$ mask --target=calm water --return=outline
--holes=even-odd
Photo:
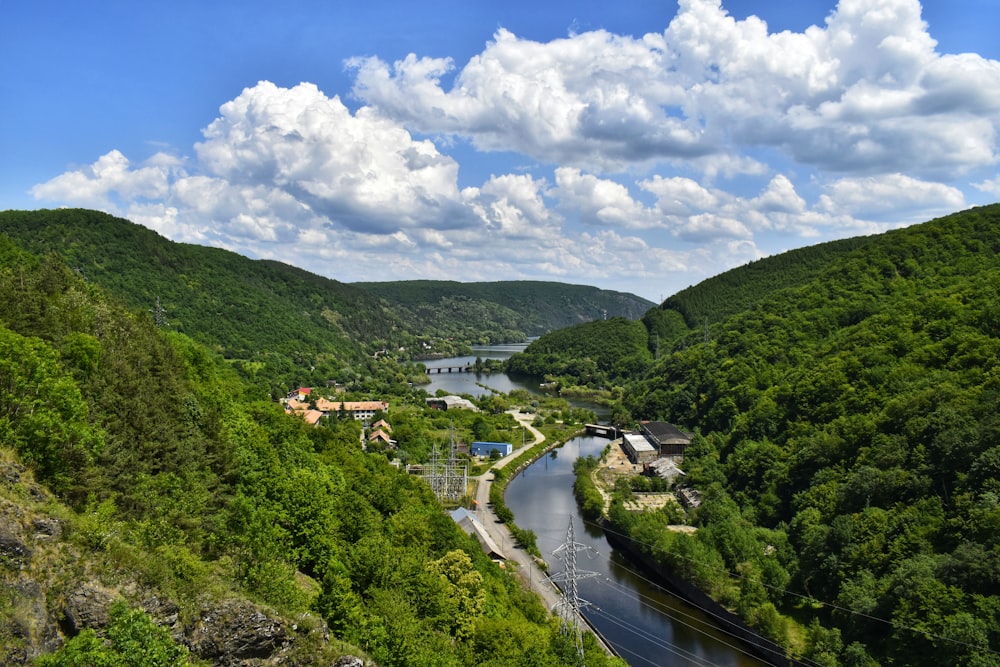
[[[440,388],[448,393],[458,395],[467,394],[478,397],[494,392],[509,393],[516,389],[522,389],[538,395],[542,394],[538,380],[533,378],[509,376],[505,373],[478,374],[474,373],[432,373],[428,376],[432,382],[422,387],[432,396]],[[456,367],[474,364],[477,357],[484,359],[506,359],[517,352],[523,351],[528,343],[473,347],[473,355],[423,361],[424,365],[428,368]],[[600,417],[607,417],[610,409],[577,399],[567,399],[572,406],[591,409]]]
[[[468,394],[479,397],[494,391],[508,393],[516,389],[525,389],[534,393],[539,393],[538,381],[526,378],[516,379],[504,373],[481,374],[469,373],[430,373],[431,384],[422,387],[433,396],[439,388],[451,394]],[[473,355],[425,361],[424,365],[429,368],[464,366],[474,364],[477,357],[484,359],[506,359],[515,353],[525,350],[527,343],[477,347],[473,347]]]
[[[563,563],[551,553],[567,540],[567,529],[572,518],[576,542],[590,548],[576,554],[578,571],[588,571],[597,574],[578,583],[580,597],[590,603],[583,613],[631,666],[660,665],[676,667],[698,666],[761,667],[763,663],[747,656],[736,642],[709,623],[701,613],[651,583],[619,552],[611,548],[600,529],[584,522],[578,511],[572,488],[574,480],[573,464],[578,456],[599,455],[609,441],[593,436],[577,437],[535,462],[512,480],[504,497],[519,526],[536,532],[538,546],[554,573],[564,571]]]

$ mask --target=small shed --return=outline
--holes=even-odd
[[[681,469],[677,467],[673,460],[668,458],[660,458],[649,464],[648,469],[651,475],[667,480],[674,483],[678,477],[686,475]]]
[[[502,457],[506,456],[512,453],[513,447],[511,443],[497,442],[476,441],[470,444],[470,453],[475,456],[489,456],[494,451],[498,451]]]

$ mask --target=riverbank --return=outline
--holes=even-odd
[[[546,442],[546,436],[531,424],[534,415],[524,414],[514,410],[509,412],[532,436],[532,440],[496,462],[485,472],[473,479],[476,485],[475,497],[477,517],[495,543],[499,545],[504,558],[513,565],[516,574],[528,588],[538,594],[549,609],[553,608],[561,599],[561,592],[549,581],[546,571],[527,550],[518,548],[513,534],[509,526],[501,521],[494,511],[490,498],[497,470],[502,470],[518,461],[524,456]],[[536,458],[560,443],[553,443],[539,449]]]
[[[597,465],[578,472],[577,485],[582,480],[598,491],[603,499],[600,513],[595,506],[591,516],[596,525],[600,526],[608,543],[644,571],[651,581],[673,595],[704,612],[714,625],[738,641],[749,654],[778,667],[807,667],[804,663],[789,657],[787,648],[765,637],[746,624],[742,618],[687,581],[676,576],[658,562],[637,543],[610,521],[609,512],[616,481],[642,474],[642,466],[634,464],[627,458],[619,440],[611,443]],[[633,499],[626,504],[626,509],[632,512],[654,511],[671,502],[678,502],[673,493],[633,494]],[[679,532],[695,532],[694,526],[672,525],[667,528]]]
[[[762,660],[777,667],[811,667],[805,663],[787,656],[786,648],[762,636],[744,623],[740,617],[719,604],[699,589],[684,580],[674,576],[657,563],[627,536],[617,531],[607,519],[602,519],[601,524],[609,544],[628,556],[631,561],[637,563],[648,576],[674,595],[705,612],[712,620],[714,624],[740,642],[751,653]]]

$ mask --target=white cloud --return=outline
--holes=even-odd
[[[583,222],[594,225],[637,229],[651,228],[661,224],[658,215],[634,199],[625,186],[617,182],[582,173],[579,169],[566,167],[556,169],[556,187],[550,193],[559,200],[560,205],[568,210],[577,212]]]
[[[666,31],[636,39],[596,30],[545,43],[521,39],[504,29],[457,73],[449,90],[442,87],[442,76],[455,68],[452,61],[411,56],[390,65],[375,57],[351,61],[357,73],[355,95],[421,132],[463,134],[484,150],[517,150],[546,163],[615,170],[629,165],[736,153],[755,146],[776,146],[796,161],[826,169],[886,173],[900,171],[956,173],[997,162],[996,131],[1000,118],[1000,63],[975,56],[939,56],[915,0],[842,0],[822,27],[814,26],[801,33],[769,33],[765,23],[753,16],[738,22],[715,0],[683,0]]]
[[[994,178],[985,180],[979,183],[974,183],[973,186],[979,190],[1000,198],[1000,175]]]
[[[71,199],[80,205],[101,208],[112,208],[116,197],[127,200],[164,197],[167,193],[170,173],[177,164],[176,160],[162,154],[154,155],[146,165],[137,169],[132,168],[128,159],[120,151],[114,150],[101,157],[91,165],[65,173],[45,183],[32,187],[32,194],[37,198],[56,200]]]
[[[596,282],[649,295],[696,281],[775,250],[925,220],[966,206],[960,177],[986,178],[998,160],[1000,117],[1000,63],[969,54],[939,55],[915,0],[842,0],[823,25],[774,35],[760,19],[735,20],[717,0],[680,0],[678,13],[663,32],[633,38],[596,30],[546,42],[523,39],[504,29],[459,70],[450,59],[412,55],[390,65],[375,57],[351,60],[360,107],[354,111],[308,82],[287,89],[264,80],[223,105],[188,160],[163,152],[134,165],[117,149],[33,188],[35,198],[98,208],[133,219],[173,239],[223,247],[256,257],[273,257],[340,280],[433,278],[467,280],[525,278]],[[496,173],[475,186],[459,186],[459,162],[446,152],[463,136],[478,150],[521,154],[528,164],[523,173]],[[997,177],[967,186],[1000,196]]]
[[[847,215],[853,217],[880,219],[888,213],[897,218],[904,217],[906,213],[916,213],[916,220],[900,220],[900,222],[913,222],[929,219],[936,213],[952,212],[965,206],[964,196],[959,189],[939,183],[923,181],[902,174],[890,174],[884,176],[840,179],[827,185],[816,208],[830,215]]]

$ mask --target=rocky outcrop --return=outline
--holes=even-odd
[[[329,629],[321,619],[306,614],[291,621],[247,600],[235,597],[216,602],[206,596],[199,611],[190,600],[182,606],[161,591],[143,584],[137,575],[124,570],[107,571],[108,559],[102,559],[71,539],[74,524],[71,513],[53,517],[51,494],[35,482],[30,469],[0,451],[0,665],[30,665],[40,656],[58,651],[68,640],[89,629],[102,636],[111,622],[113,604],[122,599],[146,612],[156,624],[168,630],[175,641],[187,647],[196,658],[220,666],[261,667],[323,664],[338,667],[365,667],[370,664],[354,656],[339,657],[344,647],[338,650],[330,640]]]
[[[110,608],[118,596],[114,593],[104,590],[93,585],[83,584],[68,594],[64,603],[62,616],[59,624],[65,634],[70,637],[77,635],[83,630],[89,628],[97,630],[106,627],[110,620]]]
[[[246,659],[269,659],[286,646],[290,639],[282,621],[268,615],[248,601],[235,599],[226,601],[210,609],[206,609],[192,629],[186,642],[193,653],[200,657],[221,665],[242,665]]]

